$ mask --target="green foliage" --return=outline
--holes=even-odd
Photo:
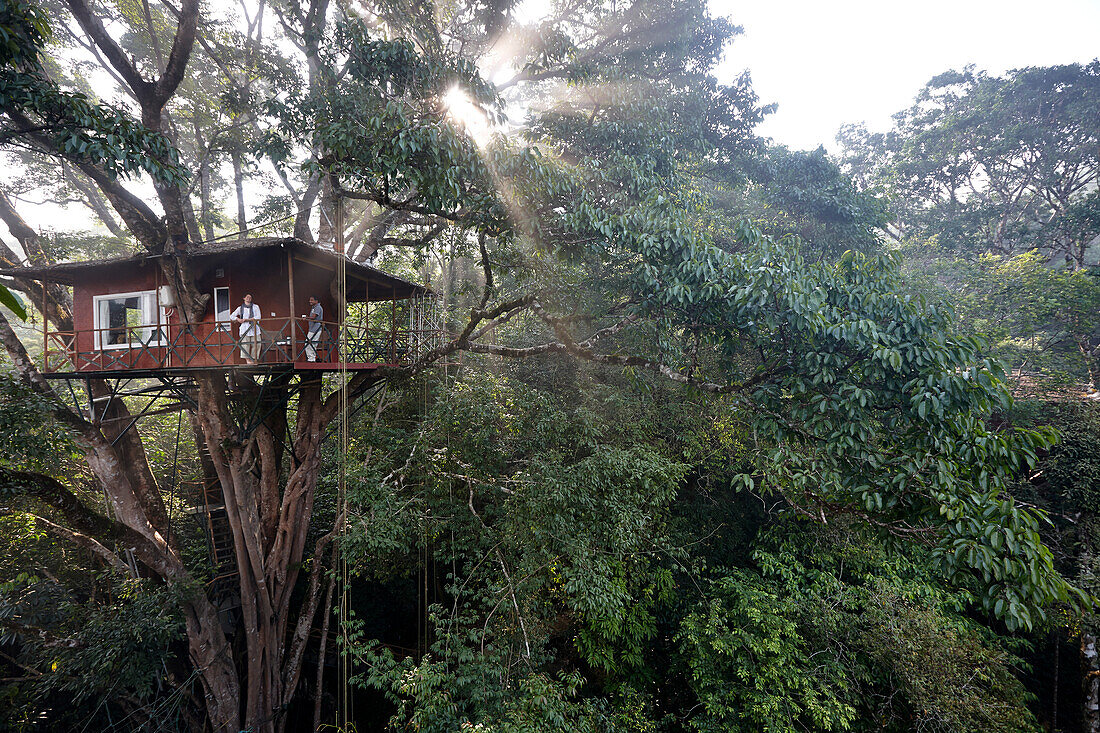
[[[859,643],[879,670],[884,670],[910,707],[910,713],[924,729],[939,731],[998,731],[1009,733],[1040,730],[1026,705],[1029,697],[1014,674],[1019,666],[1012,656],[984,639],[980,629],[940,610],[899,594],[895,589],[879,587],[864,609],[864,629]],[[895,713],[894,727],[907,728]]]
[[[713,581],[708,588],[709,603],[685,617],[679,637],[691,675],[691,682],[705,710],[691,720],[698,731],[764,731],[774,733],[804,729],[823,730],[848,730],[855,716],[855,710],[843,700],[845,691],[836,660],[827,658],[812,671],[799,663],[811,655],[811,650],[799,634],[796,620],[799,606],[756,581],[751,574],[733,570]]]
[[[1009,258],[986,257],[979,260],[976,267],[969,268],[966,280],[956,286],[962,314],[975,322],[969,324],[971,329],[988,334],[1001,356],[1021,370],[1026,370],[1033,379],[1055,380],[1061,375],[1064,381],[1079,381],[1079,375],[1088,375],[1091,381],[1100,374],[1100,353],[1093,353],[1094,344],[1100,343],[1100,324],[1094,316],[1100,306],[1100,278],[1093,272],[1047,264],[1041,253],[1034,251]]]
[[[982,356],[980,340],[952,335],[948,311],[901,294],[895,263],[886,257],[867,258],[848,252],[839,264],[804,262],[800,255],[745,226],[739,236],[756,246],[744,254],[729,254],[675,228],[668,239],[639,241],[644,263],[637,271],[640,288],[653,293],[645,310],[685,325],[733,364],[745,363],[755,351],[764,357],[750,373],[733,374],[745,385],[767,376],[750,394],[743,407],[756,412],[755,429],[774,441],[761,458],[768,487],[799,505],[819,503],[880,516],[879,520],[931,522],[943,531],[937,551],[946,573],[960,580],[972,571],[984,580],[981,604],[1016,627],[1030,628],[1052,601],[1069,601],[1078,596],[1053,571],[1050,554],[1038,539],[1038,518],[999,495],[1009,475],[1035,462],[1035,451],[1049,445],[1053,436],[1039,431],[993,432],[982,419],[1006,401],[998,364]],[[714,379],[738,385],[738,380],[716,373]]]
[[[878,251],[881,247],[879,231],[886,227],[888,217],[885,201],[857,189],[854,183],[821,148],[811,152],[791,151],[783,147],[771,147],[749,163],[751,185],[747,191],[750,200],[741,213],[748,216],[767,233],[777,237],[793,233],[825,255],[835,256],[849,249],[870,253]]]
[[[105,602],[89,602],[71,595],[51,581],[24,574],[0,586],[0,622],[8,631],[2,642],[18,644],[21,665],[35,673],[9,685],[7,693],[11,702],[5,723],[18,729],[45,715],[55,723],[87,724],[98,715],[106,702],[135,705],[152,699],[166,685],[163,664],[169,645],[181,637],[183,624],[171,595],[145,581],[121,581],[114,585],[114,595]]]
[[[415,428],[394,425],[373,447],[390,454],[355,493],[365,525],[360,563],[372,572],[388,558],[393,583],[409,566],[413,549],[448,567],[431,656],[387,661],[358,642],[352,650],[374,670],[364,683],[391,692],[401,726],[435,719],[479,724],[532,673],[567,670],[583,674],[590,700],[656,725],[665,709],[703,730],[903,728],[912,720],[937,730],[1030,730],[1024,697],[1003,641],[966,613],[1016,632],[1040,628],[1054,606],[1089,609],[1094,601],[1060,576],[1039,533],[1045,515],[1014,503],[1005,489],[1055,443],[1051,431],[997,426],[992,417],[1010,406],[1000,364],[982,339],[959,333],[949,307],[908,293],[895,255],[865,254],[885,216],[877,199],[858,193],[826,160],[778,157],[770,182],[812,171],[819,178],[804,190],[762,192],[781,212],[769,225],[778,235],[801,230],[821,242],[774,236],[731,216],[737,202],[718,187],[699,184],[698,166],[721,155],[707,141],[679,142],[686,125],[675,103],[691,96],[658,84],[648,88],[611,86],[598,113],[561,106],[533,120],[531,146],[499,141],[482,151],[447,136],[414,96],[393,104],[419,141],[412,153],[359,151],[349,131],[339,173],[368,197],[412,179],[441,193],[449,175],[470,186],[428,206],[488,235],[487,258],[496,264],[493,293],[531,292],[539,299],[539,318],[517,319],[493,334],[500,344],[567,342],[575,319],[596,327],[630,318],[632,327],[605,337],[597,351],[613,368],[502,369],[473,361],[429,410],[402,412]],[[757,543],[792,514],[838,523],[878,551],[873,568],[854,578],[828,559],[781,553]],[[840,258],[829,257],[844,241],[823,236],[831,216],[854,241]],[[654,387],[652,373],[689,383],[682,394]],[[979,669],[972,695],[952,693]],[[640,690],[641,704],[628,703],[623,690]],[[403,526],[401,532],[380,527],[383,516]]]
[[[1100,63],[1023,68],[997,78],[971,68],[939,74],[920,93],[912,107],[898,115],[895,130],[876,136],[854,127],[842,132],[850,168],[870,186],[882,187],[889,193],[900,230],[913,239],[935,238],[951,251],[972,254],[988,251],[1010,255],[1038,248],[1050,259],[1066,260],[1078,267],[1085,265],[1086,245],[1099,231],[1080,205],[1089,197],[1100,166],[1100,126],[1094,113],[1100,100]]]
[[[698,730],[839,730],[1034,731],[1034,720],[1025,707],[1026,693],[1013,675],[1016,660],[999,647],[998,640],[959,612],[966,606],[965,594],[946,592],[935,580],[935,565],[924,552],[909,560],[855,526],[815,529],[800,522],[779,525],[762,537],[753,568],[711,573],[706,601],[700,601],[685,617],[678,636],[692,684],[705,708],[691,720]]]
[[[28,317],[27,312],[20,297],[5,286],[0,285],[0,303],[14,313],[19,318],[25,321]]]
[[[459,730],[485,733],[588,732],[621,730],[598,702],[578,696],[583,679],[575,673],[554,675],[529,671],[517,674],[514,679],[501,679],[499,653],[491,647],[487,652],[472,647],[460,648],[462,639],[448,634],[442,626],[438,629],[444,642],[435,644],[434,652],[446,655],[442,660],[427,654],[418,662],[409,657],[398,662],[389,650],[368,646],[361,653],[369,671],[356,681],[380,689],[396,704],[396,711],[389,721],[391,730],[414,730],[429,733]]]
[[[459,382],[436,402],[416,433],[402,437],[397,424],[373,431],[374,450],[393,452],[376,463],[375,489],[366,474],[354,485],[353,496],[365,523],[348,540],[363,558],[364,570],[410,545],[428,541],[436,562],[450,569],[445,583],[455,605],[435,609],[432,655],[420,661],[364,657],[373,670],[364,682],[395,694],[402,721],[430,721],[441,729],[467,721],[472,725],[543,726],[561,718],[580,728],[602,703],[585,698],[568,702],[572,713],[537,712],[536,706],[560,707],[577,694],[579,679],[546,677],[535,664],[550,659],[547,644],[608,679],[648,678],[647,652],[658,633],[658,619],[672,601],[673,576],[654,549],[666,546],[666,509],[685,470],[654,443],[629,443],[644,435],[651,423],[618,425],[591,411],[593,403],[568,405],[550,394],[483,376]],[[384,516],[391,526],[406,527],[403,541],[372,519]]]
[[[1072,516],[1078,513],[1092,513],[1100,503],[1100,454],[1094,449],[1100,437],[1100,405],[1088,402],[1050,403],[1041,407],[1036,415],[1029,416],[1030,421],[1051,425],[1058,431],[1059,441],[1042,458],[1040,475],[1035,477],[1034,482],[1038,490],[1032,498],[1050,502],[1060,514]]]
[[[66,468],[72,469],[76,447],[69,432],[49,416],[48,410],[51,406],[45,398],[18,382],[10,373],[0,373],[0,466],[17,467],[48,472]]]
[[[632,392],[621,376],[584,368],[561,382],[535,388],[475,370],[436,398],[426,418],[409,421],[425,405],[405,402],[366,439],[383,457],[359,478],[353,494],[364,524],[350,538],[365,573],[384,566],[392,583],[414,568],[402,556],[428,544],[435,563],[447,569],[447,601],[433,608],[429,655],[400,657],[369,642],[371,629],[356,623],[350,651],[366,668],[360,683],[387,692],[396,707],[394,728],[504,724],[587,726],[595,710],[629,729],[663,729],[663,714],[686,715],[698,730],[908,730],[912,724],[939,731],[1034,730],[1008,644],[972,617],[987,596],[994,598],[987,612],[1008,624],[1034,622],[1051,601],[1041,593],[1066,589],[1035,534],[1035,517],[980,486],[979,463],[992,483],[1014,473],[1016,446],[1049,445],[1046,437],[983,432],[978,422],[929,409],[906,436],[877,412],[871,421],[881,432],[830,456],[816,430],[837,427],[812,404],[793,429],[757,417],[740,401],[693,404],[668,401],[659,384]],[[1038,582],[1004,573],[1004,561],[947,552],[960,538],[1014,563],[1038,568]],[[831,524],[819,529],[779,509],[753,514],[752,504],[792,507],[820,500]],[[906,472],[909,489],[883,484],[881,508],[853,480],[878,481],[883,466]],[[545,685],[558,673],[584,675],[585,684],[527,701],[529,682]],[[753,553],[725,553],[725,544],[746,541],[738,522],[748,523]],[[791,390],[774,404],[792,414],[800,393]],[[836,423],[862,420],[858,397]],[[921,444],[912,434],[940,430],[941,420],[954,427]],[[951,446],[953,435],[970,436],[970,447]],[[680,511],[696,491],[709,498]],[[949,502],[950,520],[938,513],[936,501]],[[712,563],[711,557],[738,560],[740,567]],[[938,544],[912,543],[908,537],[940,538]],[[913,303],[915,324],[930,315]],[[854,467],[879,460],[876,471]]]
[[[113,177],[144,171],[163,183],[182,183],[189,175],[180,167],[176,150],[163,135],[148,130],[123,111],[94,101],[83,93],[63,91],[43,68],[43,50],[53,37],[49,19],[39,3],[28,0],[5,0],[0,6],[0,107],[14,120],[0,134],[0,145],[33,144],[36,137],[43,137],[66,158],[77,163],[89,163],[101,168]]]

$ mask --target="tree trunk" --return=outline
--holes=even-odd
[[[199,164],[198,168],[200,204],[200,225],[204,238],[208,241],[212,241],[214,237],[210,198],[211,194],[209,168],[209,151],[207,147],[196,115],[194,119],[194,126],[197,154]]]
[[[1097,638],[1094,632],[1086,632],[1081,635],[1081,654],[1084,699],[1083,732],[1088,733],[1100,733],[1100,661],[1098,657]]]
[[[1086,363],[1088,378],[1089,396],[1094,399],[1100,399],[1100,344],[1093,344],[1090,338],[1084,335],[1079,335],[1075,338],[1080,352]]]
[[[231,156],[236,194],[238,235],[239,240],[244,241],[247,237],[247,219],[244,196],[243,181],[243,170],[242,161],[240,153],[235,151]]]

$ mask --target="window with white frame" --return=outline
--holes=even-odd
[[[128,348],[161,344],[165,341],[163,325],[167,324],[163,308],[158,315],[156,290],[94,296],[94,317],[97,348],[105,349],[116,348]]]
[[[228,287],[215,287],[213,292],[214,298],[214,304],[215,320],[218,325],[217,329],[221,331],[229,332],[231,321],[231,307],[230,296]]]

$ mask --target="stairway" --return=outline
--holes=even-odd
[[[221,488],[207,449],[203,444],[199,450],[203,471],[203,481],[182,482],[181,487],[192,500],[194,506],[188,512],[197,515],[206,540],[211,578],[206,587],[208,596],[219,610],[219,618],[225,631],[229,634],[236,625],[240,601],[238,570],[231,526],[224,506]]]

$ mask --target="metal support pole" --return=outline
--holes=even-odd
[[[292,363],[296,361],[297,352],[296,343],[296,320],[294,315],[296,306],[295,296],[293,254],[292,248],[288,247],[287,257],[288,273],[289,311],[288,312],[290,320],[290,360]]]
[[[49,372],[48,354],[49,350],[48,333],[47,300],[47,282],[44,278],[42,281],[42,298],[41,315],[43,322],[43,372]],[[74,329],[74,342],[75,340],[75,327]]]
[[[347,310],[346,268],[342,262],[337,270],[338,286],[338,296],[341,302],[337,304],[338,316],[338,332],[336,340],[337,344],[344,343],[345,348],[338,350],[340,362],[346,362],[346,344],[343,337],[345,333]],[[345,249],[344,230],[344,204],[343,199],[338,193],[334,193],[335,201],[335,221],[336,227],[334,248],[339,257],[343,258]]]

